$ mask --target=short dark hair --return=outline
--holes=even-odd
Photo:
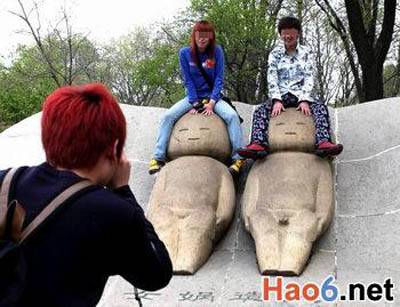
[[[278,27],[278,31],[280,35],[282,29],[288,29],[292,28],[297,29],[300,33],[301,31],[301,24],[299,20],[297,18],[289,16],[285,16],[287,17],[283,17],[279,20]]]

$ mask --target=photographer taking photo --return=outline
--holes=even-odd
[[[120,275],[134,286],[149,291],[153,291],[166,287],[172,276],[172,266],[167,250],[156,234],[152,225],[146,218],[128,185],[131,166],[124,153],[124,146],[126,138],[126,120],[116,100],[102,84],[89,84],[81,86],[69,86],[57,89],[44,101],[41,125],[43,146],[46,156],[46,162],[37,166],[20,168],[13,180],[9,199],[17,199],[26,214],[24,228],[60,193],[80,181],[89,180],[93,185],[70,198],[65,204],[45,221],[38,230],[21,245],[27,264],[27,278],[23,294],[17,298],[20,302],[19,306],[66,306],[83,307],[96,306],[101,297],[109,275]],[[8,171],[0,171],[0,186]]]

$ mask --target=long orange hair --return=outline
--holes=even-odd
[[[201,20],[196,23],[193,28],[190,38],[190,50],[192,58],[196,64],[197,62],[198,64],[198,58],[197,56],[198,52],[198,48],[195,39],[195,32],[211,32],[213,33],[213,37],[209,39],[209,44],[207,45],[206,52],[207,53],[209,58],[211,58],[214,56],[215,52],[216,39],[215,36],[215,29],[213,25],[209,22],[205,20]]]

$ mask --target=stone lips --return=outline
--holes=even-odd
[[[167,152],[167,155],[169,159],[173,160],[181,156],[194,155],[208,156],[224,162],[231,156],[231,147],[226,127],[222,119],[216,114],[208,116],[200,114],[186,114],[175,124],[171,136]]]
[[[272,152],[288,150],[294,151],[313,152],[315,148],[315,130],[312,116],[306,116],[302,114],[294,108],[288,108],[278,116],[271,118],[269,128],[269,147]]]

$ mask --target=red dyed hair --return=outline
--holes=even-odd
[[[196,64],[198,61],[198,56],[197,58],[198,48],[195,39],[195,32],[211,32],[213,33],[213,37],[209,40],[209,44],[207,45],[206,52],[208,53],[208,57],[211,58],[214,56],[215,52],[216,37],[215,36],[215,29],[213,25],[209,22],[204,20],[201,20],[194,25],[190,38],[190,50],[192,58]]]
[[[114,96],[101,83],[92,83],[87,85],[77,86],[67,86],[58,89],[48,96],[43,105],[43,111],[41,123],[42,127],[42,141],[48,163],[55,167],[60,167],[69,169],[80,168],[90,169],[96,164],[103,153],[111,154],[116,140],[118,140],[117,151],[117,157],[120,158],[126,139],[126,120]]]

